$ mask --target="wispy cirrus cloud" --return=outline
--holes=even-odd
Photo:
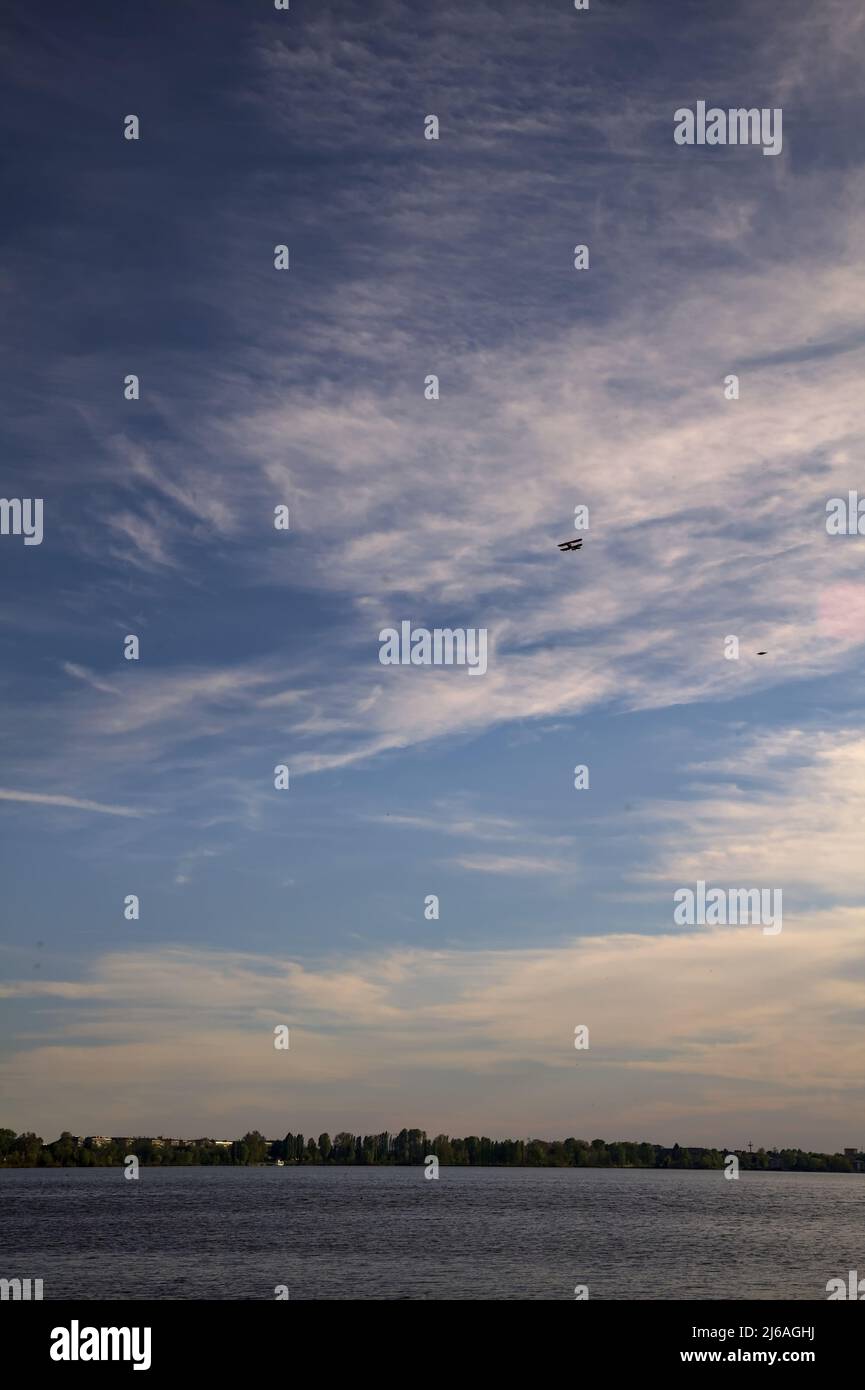
[[[122,693],[119,687],[103,679],[88,669],[75,663],[65,662],[62,669],[69,675],[85,683],[95,690],[107,694],[118,695]]]
[[[806,897],[812,893],[831,901],[861,903],[865,897],[865,859],[861,852],[865,812],[865,738],[859,730],[769,729],[740,741],[740,752],[690,765],[687,801],[654,803],[640,814],[643,821],[654,825],[652,877],[688,882],[698,878],[778,885]]]
[[[545,857],[537,855],[511,854],[500,854],[466,854],[457,856],[454,861],[460,867],[469,871],[500,876],[517,875],[539,875],[545,877],[559,875],[577,875],[578,867],[574,861],[559,857]]]
[[[123,72],[152,116],[136,150],[103,137],[120,95],[106,37],[92,53],[71,20],[50,38],[32,25],[17,72],[32,105],[8,146],[24,187],[36,159],[64,208],[63,256],[43,256],[57,229],[38,209],[19,226],[2,295],[16,348],[7,458],[24,496],[36,457],[48,529],[2,622],[17,647],[0,683],[9,783],[57,791],[6,791],[10,884],[38,845],[70,888],[58,913],[49,874],[20,892],[76,948],[75,967],[45,984],[11,981],[11,1009],[33,995],[39,1015],[17,1028],[9,1074],[22,1124],[102,1131],[188,1129],[183,1097],[196,1096],[201,1127],[283,1126],[286,1072],[269,1043],[272,1021],[292,1023],[291,1098],[309,1125],[405,1123],[406,1096],[428,1126],[572,1131],[587,1113],[595,1127],[710,1142],[758,1116],[795,1142],[846,1143],[845,1116],[862,1098],[855,1070],[861,941],[859,684],[865,634],[860,539],[827,537],[823,509],[861,476],[865,163],[858,127],[864,23],[843,0],[727,6],[705,15],[601,5],[586,25],[570,9],[509,4],[319,4],[280,29],[214,0],[192,87],[186,46],[142,26]],[[781,937],[671,932],[657,885],[714,876],[793,888]],[[787,104],[782,159],[673,146],[672,113],[683,101]],[[488,673],[380,667],[377,632],[398,621],[489,628]],[[116,905],[131,877],[159,928],[134,952],[93,945],[106,897]],[[590,1062],[574,1074],[573,1025],[598,1017]],[[592,512],[581,555],[558,554],[581,502]],[[442,891],[442,924],[418,924],[421,889]],[[590,761],[593,789],[575,802],[570,769]],[[141,375],[141,400],[124,401],[120,363]],[[143,634],[141,662],[122,661],[121,634]],[[52,164],[58,119],[78,132]],[[271,249],[290,243],[291,273],[276,275]],[[423,141],[425,112],[441,116],[442,140]],[[591,246],[591,271],[574,272],[575,243]],[[291,531],[274,532],[274,505],[291,506]],[[291,767],[291,793],[274,791],[273,767]],[[726,374],[740,375],[740,399],[724,400]],[[740,660],[723,659],[728,633],[741,638]],[[342,926],[371,947],[351,957]],[[440,400],[423,398],[427,375],[440,377]]]
[[[41,806],[60,807],[122,817],[138,817],[147,813],[142,810],[130,807],[114,806],[62,794],[38,793],[28,791],[0,788],[0,800]]]

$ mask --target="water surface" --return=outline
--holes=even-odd
[[[826,1280],[865,1266],[865,1176],[743,1172],[737,1182],[724,1179],[723,1171],[441,1168],[438,1180],[425,1179],[423,1168],[142,1168],[137,1182],[115,1169],[0,1170],[1,1277],[43,1278],[45,1299],[273,1299],[276,1285],[287,1285],[291,1299],[573,1300],[576,1284],[586,1284],[591,1299],[826,1299]]]

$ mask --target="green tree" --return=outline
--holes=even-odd
[[[253,1164],[259,1164],[265,1162],[268,1154],[268,1143],[265,1137],[258,1131],[253,1131],[246,1134],[241,1142],[246,1146],[248,1156],[246,1162]]]
[[[5,1128],[0,1128],[0,1163],[4,1162],[7,1157],[12,1151],[17,1136],[14,1130]]]
[[[444,1165],[450,1165],[453,1161],[453,1152],[451,1143],[448,1136],[439,1134],[433,1141],[432,1146],[432,1153],[438,1157],[440,1163]]]
[[[477,1165],[480,1161],[480,1140],[478,1136],[474,1135],[470,1135],[465,1138],[464,1143],[468,1163],[473,1166]]]
[[[408,1162],[415,1164],[422,1164],[429,1150],[426,1132],[418,1129],[410,1129],[408,1133]]]
[[[530,1166],[545,1166],[546,1162],[547,1150],[545,1141],[534,1139],[528,1142],[526,1150],[526,1163]]]
[[[356,1143],[355,1136],[351,1133],[343,1131],[337,1134],[333,1141],[331,1151],[331,1161],[342,1164],[355,1162]]]
[[[19,1166],[36,1166],[43,1146],[43,1140],[33,1132],[25,1132],[15,1138],[12,1148],[13,1153],[17,1155]]]
[[[72,1166],[76,1162],[77,1152],[77,1144],[73,1135],[67,1131],[63,1131],[58,1139],[48,1146],[55,1161],[63,1166]]]

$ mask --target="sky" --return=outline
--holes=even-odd
[[[826,501],[865,488],[862,417],[865,151],[860,99],[865,13],[846,1],[733,4],[450,0],[293,0],[287,12],[259,0],[36,7],[11,0],[1,36],[8,67],[4,148],[2,496],[44,499],[43,543],[0,535],[1,1124],[42,1133],[204,1135],[393,1130],[825,1149],[865,1145],[865,730],[862,718],[865,537],[827,533]],[[380,631],[401,624],[487,630],[488,669],[380,664]],[[782,149],[676,144],[674,112],[697,104],[782,110]],[[783,927],[674,923],[674,893],[698,883],[783,891]],[[562,553],[579,505],[590,509],[581,551]],[[290,1027],[290,1049],[274,1048],[276,1026]]]

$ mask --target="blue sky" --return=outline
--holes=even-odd
[[[862,1144],[864,738],[861,715],[865,540],[826,535],[826,499],[865,487],[862,463],[862,16],[849,4],[590,4],[300,3],[279,13],[262,4],[11,9],[3,40],[14,71],[6,134],[4,497],[44,497],[44,543],[1,537],[4,1122],[41,1131],[183,1133],[387,1128],[737,1143]],[[673,891],[697,881],[784,889],[784,929],[673,927]],[[380,666],[378,631],[401,622],[489,629],[489,671]],[[783,109],[783,149],[682,147],[672,141],[674,110],[697,103]],[[578,503],[591,507],[582,552],[560,555]],[[291,1051],[273,1053],[274,1024],[291,1025]],[[591,1027],[590,1051],[573,1052],[575,1025]],[[140,661],[123,660],[125,634],[140,636]],[[275,764],[290,766],[290,791],[273,790]],[[277,504],[290,505],[291,531],[273,530]],[[590,766],[590,790],[573,790],[575,764]],[[141,896],[140,921],[123,920],[128,893]],[[290,246],[291,270],[273,269],[277,243]],[[124,400],[126,374],[140,376],[141,400]],[[126,114],[139,115],[140,140],[123,140]],[[590,269],[574,271],[577,243],[590,246]],[[724,660],[726,635],[740,636],[740,660]],[[424,920],[425,895],[440,897],[440,919]],[[427,114],[439,116],[440,140],[422,138]],[[423,398],[427,374],[440,376],[440,400]],[[726,374],[740,376],[740,399],[724,399]]]

